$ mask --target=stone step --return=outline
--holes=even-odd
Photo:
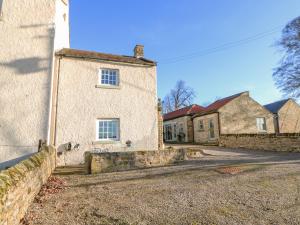
[[[74,166],[62,166],[58,167],[54,170],[53,175],[81,175],[88,174],[86,169],[84,165],[76,165]]]

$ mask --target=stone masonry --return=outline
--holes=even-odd
[[[4,170],[0,172],[0,225],[17,225],[24,216],[29,206],[32,202],[40,190],[41,186],[46,182],[53,171],[55,167],[56,163],[56,152],[55,148],[51,147],[43,147],[43,149],[28,159],[23,161],[11,168]]]
[[[284,134],[280,135],[272,134],[233,134],[221,135],[220,140],[220,146],[232,148],[242,148],[258,150],[281,151],[296,152],[300,152],[300,132],[295,134]]]

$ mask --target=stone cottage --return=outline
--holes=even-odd
[[[276,133],[300,133],[300,106],[292,99],[287,99],[283,100],[272,103],[265,105],[266,110],[267,109],[274,114],[274,124]]]
[[[86,51],[71,49],[62,49],[56,53],[56,76],[54,80],[54,85],[55,89],[53,97],[54,102],[52,126],[53,130],[52,140],[55,145],[59,147],[59,151],[63,151],[69,148],[69,143],[79,148],[72,149],[70,152],[66,151],[59,159],[59,164],[77,164],[82,162],[84,152],[90,150],[105,152],[149,150],[158,150],[158,134],[156,64],[155,62],[144,58],[144,53],[143,46],[137,45],[134,50],[134,56],[125,56]]]
[[[204,111],[204,107],[195,104],[169,113],[163,115],[164,137],[165,142],[193,142],[194,140],[194,136],[193,123],[192,116],[203,111]]]
[[[194,136],[195,143],[204,143],[217,142],[221,134],[244,134],[267,133],[273,133],[275,132],[273,120],[273,114],[266,109],[250,97],[248,92],[245,92],[227,97],[216,101],[207,107],[206,107],[204,112],[201,112],[193,116]]]
[[[0,84],[1,88],[0,103],[0,168],[11,164],[38,151],[39,140],[46,140],[47,144],[55,144],[61,153],[59,160],[60,164],[76,164],[84,161],[84,152],[88,150],[111,151],[158,150],[158,124],[156,70],[156,62],[144,58],[143,46],[136,46],[133,56],[125,56],[70,49],[69,38],[69,0],[0,0],[0,30],[4,35],[0,35]]]

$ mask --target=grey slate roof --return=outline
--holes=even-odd
[[[290,100],[291,99],[287,99],[283,100],[277,101],[263,106],[271,112],[275,114],[278,113],[278,112],[283,106],[286,102]]]

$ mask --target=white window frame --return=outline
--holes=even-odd
[[[263,117],[260,117],[256,118],[256,125],[259,132],[267,132],[267,130],[266,119]]]
[[[99,81],[98,82],[100,86],[113,87],[119,87],[120,81],[119,76],[120,78],[119,74],[119,70],[117,69],[104,68],[100,68],[99,71],[98,77]],[[103,81],[102,77],[103,71],[115,72],[115,84],[110,83],[110,76],[113,76],[109,74],[105,75],[109,77],[108,78],[104,80],[106,80],[109,82],[107,83],[103,83]]]
[[[120,141],[120,119],[97,119],[96,122],[96,141],[103,142],[116,142]],[[116,133],[116,138],[108,138],[110,137],[104,138],[100,138],[100,122],[117,122]],[[106,134],[110,133],[107,130]]]

